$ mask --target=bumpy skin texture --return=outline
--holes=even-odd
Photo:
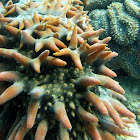
[[[99,36],[103,31],[103,29],[93,30],[89,23],[87,12],[83,11],[82,2],[78,0],[33,0],[20,0],[17,4],[10,1],[4,6],[0,3],[1,10],[0,11],[0,42],[1,46],[0,51],[0,90],[0,109],[1,113],[0,118],[0,137],[4,139],[14,140],[31,139],[39,140],[50,139],[59,139],[63,140],[76,139],[93,139],[97,140],[106,139],[115,139],[114,134],[118,134],[135,137],[136,135],[123,127],[128,127],[128,123],[135,123],[135,115],[124,106],[119,100],[126,100],[123,89],[118,82],[112,79],[116,76],[115,72],[105,66],[105,63],[118,55],[116,52],[112,52],[108,47],[106,47],[111,38],[109,37],[99,41]],[[90,65],[91,63],[94,67],[91,69]]]

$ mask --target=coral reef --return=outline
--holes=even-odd
[[[136,137],[135,133],[128,131],[129,123],[135,123],[135,114],[128,110],[120,101],[126,101],[124,95],[124,90],[117,81],[112,79],[117,75],[112,70],[105,66],[107,62],[118,55],[116,52],[112,52],[107,46],[107,44],[111,38],[107,37],[103,39],[99,39],[100,34],[105,30],[103,29],[94,30],[89,23],[90,19],[87,15],[87,11],[83,10],[82,2],[78,0],[21,0],[17,3],[14,3],[10,0],[4,6],[0,1],[0,88],[0,138],[4,139],[13,140],[32,139],[39,140],[49,139],[54,140],[59,139],[63,140],[76,139],[78,140],[83,139],[85,140],[90,139],[98,140],[107,139],[116,139],[114,135],[120,135]]]
[[[139,48],[140,42],[140,33],[139,35],[140,29],[140,17],[139,19],[140,7],[139,9],[140,1],[138,0],[127,0],[123,1],[117,0],[113,0],[104,2],[103,0],[101,1],[92,0],[88,0],[89,6],[88,6],[84,8],[90,10],[89,15],[90,18],[92,19],[90,23],[91,23],[94,28],[94,29],[99,30],[97,29],[103,28],[105,29],[105,33],[104,33],[99,37],[102,39],[107,35],[112,37],[112,39],[110,43],[110,46],[114,46],[110,49],[112,49],[120,54],[116,61],[110,66],[116,66],[111,68],[118,70],[117,71],[121,69],[128,75],[136,78],[140,78],[140,57],[138,53],[140,50],[140,46]],[[99,5],[95,6],[92,5],[97,4]]]
[[[117,2],[113,2],[113,3],[109,5],[107,10],[110,20],[110,26],[111,34],[114,38],[117,43],[118,41],[118,43],[123,45],[124,44],[129,45],[127,44],[132,44],[135,40],[139,32],[139,24],[137,19],[130,16],[126,13],[124,7],[122,3]]]
[[[89,10],[96,9],[98,8],[99,9],[105,8],[110,4],[113,2],[123,2],[123,0],[87,0],[88,5],[89,6],[85,8]]]
[[[106,32],[112,36],[115,41],[119,44],[123,45],[127,45],[131,44],[135,42],[139,35],[139,9],[135,6],[131,6],[136,8],[136,10],[134,10],[130,7],[129,6],[130,2],[126,1],[125,0],[124,4],[119,2],[112,2],[109,6],[109,2],[108,5],[105,9],[100,9],[100,6],[94,8],[96,8],[94,11],[91,7],[92,10],[89,15],[93,20],[92,19],[91,23],[95,29],[106,27]],[[97,21],[99,18],[100,20],[101,21],[97,23]],[[130,9],[128,10],[126,12],[126,9]],[[102,5],[101,1],[100,4],[101,5]],[[101,20],[100,17],[100,16],[102,17]],[[134,4],[132,5],[137,5],[135,4]],[[103,16],[104,16],[105,16],[104,19]],[[94,5],[94,0],[93,3]],[[104,6],[106,5],[105,3]],[[93,21],[95,20],[96,22]],[[125,8],[124,6],[125,4]],[[134,15],[136,16],[133,16]]]

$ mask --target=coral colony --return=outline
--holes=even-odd
[[[125,128],[129,127],[128,123],[135,123],[135,115],[126,108],[120,101],[127,99],[123,96],[124,91],[117,81],[111,79],[116,76],[115,72],[105,66],[105,63],[118,55],[116,52],[112,52],[107,46],[107,43],[111,40],[110,36],[102,40],[99,39],[99,35],[104,31],[103,29],[93,30],[89,23],[90,20],[87,15],[87,11],[83,11],[83,3],[79,0],[21,0],[17,3],[13,3],[12,0],[9,0],[5,6],[0,2],[0,47],[0,105],[0,135],[1,139],[16,140],[29,139],[42,140],[46,139],[77,140],[81,139],[88,140],[116,139],[114,135],[119,135],[135,137],[137,136]]]
[[[118,44],[125,45],[129,45],[135,42],[139,37],[139,31],[140,25],[139,27],[140,21],[139,23],[140,14],[139,10],[140,12],[139,4],[140,6],[140,1],[135,2],[132,0],[123,0],[123,3],[119,2],[113,2],[110,4],[109,4],[111,1],[108,0],[108,6],[107,4],[104,10],[100,6],[97,7],[100,9],[96,9],[92,11],[89,16],[93,19],[91,23],[94,27],[99,28],[104,27],[105,30],[106,28],[106,34],[111,34],[114,39]],[[98,3],[98,5],[100,4],[102,7],[104,2],[101,2],[104,0],[99,0]],[[90,1],[94,3],[96,2],[92,1]],[[119,1],[121,0],[116,0]],[[92,7],[91,8],[92,10]],[[105,37],[105,34],[104,35]]]

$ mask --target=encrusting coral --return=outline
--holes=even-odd
[[[96,9],[91,8],[92,10],[89,15],[92,20],[91,23],[96,29],[105,27],[105,29],[107,34],[112,36],[116,43],[123,45],[128,45],[134,43],[137,39],[139,35],[139,11],[140,11],[138,6],[140,5],[140,2],[133,2],[133,0],[125,0],[124,3],[119,2],[119,0],[115,0],[118,2],[112,2],[112,3],[107,5],[106,4],[102,2],[102,4],[100,1],[100,5],[106,5],[106,6],[105,9],[100,9],[100,6],[96,7],[94,8]],[[92,0],[91,5],[95,3]],[[100,20],[100,22],[96,22],[98,21],[99,18]],[[100,18],[101,16],[101,20]],[[94,21],[95,19],[95,23]],[[105,34],[104,35],[105,37]]]
[[[107,46],[107,44],[111,38],[109,37],[99,41],[99,35],[105,30],[101,29],[94,31],[89,22],[90,20],[87,15],[87,11],[83,11],[82,2],[78,0],[21,0],[17,3],[13,3],[11,0],[9,0],[5,6],[0,2],[0,47],[0,71],[1,69],[0,76],[0,109],[1,113],[0,118],[0,136],[2,139],[15,140],[30,139],[41,140],[49,138],[50,140],[57,139],[65,140],[72,139],[93,139],[97,140],[106,139],[115,139],[114,134],[136,137],[137,136],[125,128],[128,127],[128,123],[135,123],[135,115],[124,106],[119,100],[126,100],[123,89],[118,82],[112,79],[116,76],[115,72],[105,66],[105,63],[118,55],[116,52],[112,52]],[[90,64],[94,66],[92,70]]]
[[[135,18],[134,18],[128,14],[125,10],[125,8],[123,4],[118,2],[113,2],[113,3],[109,5],[107,10],[109,18],[110,18],[111,33],[114,38],[118,43],[123,45],[124,44],[132,44],[136,39],[139,33],[139,23],[137,19]]]
[[[140,50],[139,44],[140,46],[140,15],[139,17],[140,9],[140,1],[138,0],[123,0],[125,1],[119,0],[110,0],[106,1],[102,0],[96,1],[98,0],[88,0],[89,6],[85,6],[85,9],[90,11],[89,16],[91,20],[91,25],[95,28],[93,29],[97,30],[101,28],[104,28],[105,30],[100,36],[101,39],[105,38],[107,34],[107,36],[111,36],[112,40],[108,43],[113,51],[117,51],[120,55],[114,60],[110,63],[108,65],[112,67],[115,71],[120,71],[117,73],[124,73],[129,76],[139,79],[140,77],[140,58],[139,54]]]

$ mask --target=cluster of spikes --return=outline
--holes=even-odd
[[[27,70],[31,68],[39,75],[41,72],[41,65],[45,64],[48,67],[54,66],[56,68],[65,67],[66,65],[71,66],[70,61],[66,61],[69,59],[62,60],[65,58],[70,57],[75,67],[80,71],[85,70],[85,67],[90,67],[91,64],[94,67],[98,67],[97,70],[98,74],[91,75],[87,73],[81,77],[75,79],[74,85],[80,87],[85,92],[80,94],[86,101],[88,103],[93,106],[102,114],[103,118],[99,117],[91,111],[87,111],[79,102],[75,112],[84,127],[83,131],[85,140],[88,139],[100,140],[105,139],[115,139],[114,134],[136,137],[136,135],[123,127],[129,127],[128,123],[135,123],[135,115],[125,107],[121,102],[116,99],[127,100],[123,95],[124,91],[117,81],[113,80],[112,78],[116,77],[116,73],[105,66],[105,63],[118,55],[116,52],[112,52],[107,46],[107,43],[111,40],[110,36],[100,41],[99,35],[105,30],[101,29],[94,31],[89,22],[90,20],[87,15],[87,11],[83,11],[82,2],[79,0],[25,0],[21,0],[17,3],[13,4],[12,0],[9,0],[5,6],[0,1],[0,26],[1,30],[5,30],[6,33],[1,33],[0,38],[0,56],[5,59],[9,59],[15,61]],[[14,125],[6,136],[8,140],[22,140],[30,129],[34,126],[38,110],[42,99],[45,95],[49,96],[45,83],[42,85],[37,85],[33,87],[31,86],[29,90],[31,98],[28,107],[27,115],[24,116],[19,122]],[[0,72],[1,91],[0,96],[0,105],[3,105],[21,93],[26,91],[26,81],[22,79],[19,69],[10,72],[9,69]],[[60,121],[59,134],[59,138],[62,140],[68,140],[72,137],[70,134],[73,128],[65,107],[65,102],[58,101],[57,97],[54,97],[54,102],[53,107],[56,120]],[[49,127],[47,117],[39,122],[35,134],[35,140],[44,140],[50,128]],[[103,88],[111,97],[104,98],[91,91],[91,87],[96,87]],[[7,46],[11,40],[20,37],[19,47],[15,48]],[[26,46],[27,50],[33,50],[34,57],[31,53],[22,51]],[[9,82],[14,83],[9,86],[3,83]],[[6,37],[7,32],[11,34],[12,37]],[[99,65],[94,66],[95,62],[99,62]],[[104,129],[103,131],[100,127],[100,124]]]

